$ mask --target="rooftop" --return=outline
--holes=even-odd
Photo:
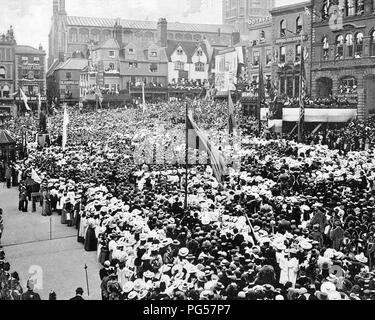
[[[44,51],[42,51],[33,47],[25,45],[17,45],[15,49],[15,53],[18,54],[33,54],[46,55],[46,52]]]
[[[172,31],[183,32],[217,33],[220,28],[221,33],[230,34],[234,31],[234,27],[229,25],[203,24],[195,24],[175,22],[168,22],[168,30]],[[113,28],[118,20],[111,18],[99,18],[87,17],[67,16],[67,25],[71,26],[88,27]],[[120,19],[121,25],[123,28],[145,30],[157,30],[157,22],[155,21],[127,20],[125,19]]]
[[[66,61],[61,63],[56,66],[55,70],[83,70],[88,63],[88,61],[87,59],[75,58],[71,58]]]

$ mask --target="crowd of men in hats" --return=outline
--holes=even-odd
[[[362,300],[375,299],[374,259],[375,201],[374,169],[375,155],[373,148],[343,152],[318,143],[308,145],[282,140],[266,140],[248,136],[243,137],[241,143],[241,166],[239,170],[230,169],[222,184],[216,180],[209,165],[192,165],[188,174],[188,209],[184,210],[184,166],[175,161],[153,164],[147,161],[134,163],[134,151],[143,140],[150,140],[150,149],[160,142],[164,148],[174,140],[183,144],[183,134],[164,138],[165,131],[184,128],[184,103],[149,105],[146,116],[135,110],[114,110],[95,113],[79,114],[70,109],[69,141],[65,152],[58,145],[42,150],[30,149],[28,159],[18,163],[24,172],[34,169],[42,180],[43,199],[49,198],[48,214],[55,212],[61,213],[61,222],[77,229],[77,240],[84,243],[85,251],[97,251],[99,261],[103,266],[100,272],[102,300],[216,300],[220,299],[273,300]],[[227,117],[225,104],[198,103],[194,108],[202,128],[213,130],[226,130]],[[61,133],[62,115],[50,118],[49,130],[53,137]],[[372,133],[375,125],[366,122]]]

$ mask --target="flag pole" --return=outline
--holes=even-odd
[[[301,34],[301,40],[300,38],[301,44],[301,50],[300,67],[299,96],[299,102],[300,106],[299,107],[299,111],[298,134],[298,142],[301,143],[302,141],[303,132],[302,113],[304,110],[302,112],[302,105],[303,101],[302,100],[303,96],[302,93],[304,76],[303,78],[304,66],[304,57],[303,38],[303,29],[302,27]],[[302,18],[302,26],[303,24],[303,16]]]
[[[85,265],[84,269],[85,269],[86,280],[87,290],[88,296],[90,296],[89,286],[88,275],[87,270],[88,268],[86,264]]]
[[[188,144],[189,140],[188,127],[188,103],[186,100],[185,104],[186,120],[186,137],[185,156],[185,194],[184,209],[187,210],[188,206]]]

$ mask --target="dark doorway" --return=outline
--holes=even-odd
[[[325,77],[323,77],[316,80],[317,87],[316,90],[316,97],[321,98],[329,97],[332,93],[333,83],[332,79]]]

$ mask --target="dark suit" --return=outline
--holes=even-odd
[[[74,297],[69,300],[85,300],[82,296],[78,295]]]

